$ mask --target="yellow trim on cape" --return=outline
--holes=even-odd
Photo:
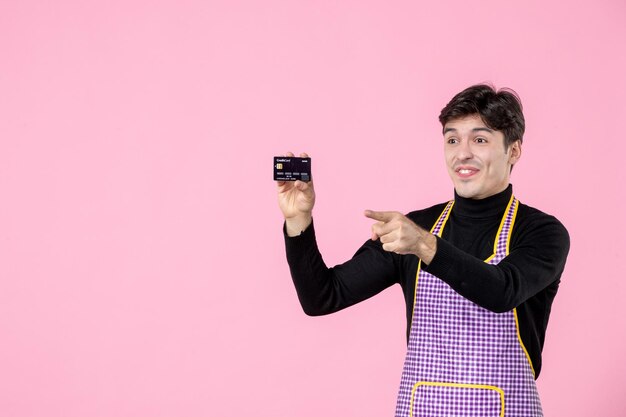
[[[443,220],[441,227],[439,232],[435,235],[441,237],[441,233],[450,215],[452,208],[454,204],[454,200],[450,200],[446,206],[433,225],[430,230],[430,233],[432,233],[444,214],[446,212],[446,216]],[[415,284],[413,302],[413,306],[411,318],[411,322],[413,317],[415,308],[415,303],[417,291],[418,282],[419,278],[419,274],[421,267],[421,259],[419,259],[418,264]]]
[[[515,199],[514,195],[511,195],[498,229],[494,242],[493,254],[484,261],[486,263],[490,262],[496,255],[497,251],[497,245],[506,220],[506,215],[508,212]],[[519,322],[516,308],[513,308],[513,313],[515,321],[516,331],[517,337],[521,347],[527,359],[534,377],[536,378],[536,374],[529,354],[522,340],[519,328]],[[442,217],[446,212],[446,216],[437,234],[440,238],[444,228],[451,213],[454,201],[449,201],[444,209],[430,230],[431,234]],[[519,205],[519,200],[517,200],[514,210],[507,236],[506,245],[505,256],[509,255],[510,242],[514,225],[516,218]],[[413,308],[411,318],[411,328],[416,302],[416,297],[421,266],[421,259],[419,259],[416,276],[413,303]],[[449,210],[445,211],[449,206]]]
[[[517,308],[514,308],[513,311],[515,321],[516,331],[517,337],[521,347],[527,359],[534,377],[537,377],[529,354],[522,340],[520,332],[518,315],[517,312]],[[513,213],[506,241],[505,256],[509,255],[510,242],[512,234],[512,232],[515,222],[519,205],[519,199],[513,210]],[[497,249],[497,243],[498,243],[505,217],[503,217],[503,221],[495,241],[494,246],[494,253]],[[512,196],[510,201],[505,212],[508,213],[510,207],[514,200],[514,196]]]
[[[419,386],[428,386],[445,387],[460,388],[481,389],[485,389],[494,391],[498,393],[500,397],[500,402],[501,406],[500,413],[500,417],[504,417],[505,413],[505,395],[503,390],[497,386],[474,384],[455,383],[435,382],[420,381],[415,384],[412,389],[410,402],[409,415],[411,417],[413,417],[413,412],[415,393]]]
[[[521,334],[520,334],[518,317],[516,308],[514,308],[513,311],[514,316],[515,320],[516,330],[518,340],[527,359],[531,369],[534,378],[536,378],[536,374],[531,359],[527,350],[521,338]]]

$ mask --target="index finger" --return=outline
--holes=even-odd
[[[364,215],[369,218],[380,221],[385,222],[387,222],[393,219],[397,213],[398,212],[392,211],[381,211],[365,210]]]

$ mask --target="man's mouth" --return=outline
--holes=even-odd
[[[479,169],[472,167],[459,167],[454,171],[457,173],[459,177],[464,178],[468,178],[474,175],[478,172],[479,172]]]

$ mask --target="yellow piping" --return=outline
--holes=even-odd
[[[531,359],[527,350],[521,338],[519,327],[518,317],[516,308],[514,308],[513,311],[514,316],[515,320],[516,330],[517,337],[530,366],[532,372],[534,377],[536,378],[535,372]]]
[[[512,195],[506,208],[497,232],[496,237],[494,241],[494,245],[493,254],[489,259],[489,260],[493,258],[495,255],[497,251],[497,247],[498,241],[506,220],[506,215],[510,209],[511,206],[514,200],[514,196]],[[509,229],[509,236],[507,237],[510,237],[510,232],[512,228],[511,226]],[[508,256],[508,243],[507,245],[507,249],[506,253]],[[513,223],[511,223],[512,227]]]
[[[515,222],[518,209],[519,205],[519,200],[518,203],[515,205],[510,225],[506,242],[506,249],[505,253],[508,257],[509,253],[509,247],[512,234],[512,232]]]
[[[506,216],[514,200],[514,196],[512,195],[498,229],[494,242],[494,253],[483,262],[489,263],[496,255],[497,251],[497,245],[506,220]],[[516,308],[514,308],[513,313],[515,321],[517,338],[524,353],[527,359],[534,377],[536,376],[534,368],[529,354],[522,340],[519,328],[519,322]],[[437,236],[441,237],[445,225],[450,215],[454,201],[450,201],[446,207],[449,210],[444,209],[430,230],[431,234],[444,213],[447,213],[438,232]],[[519,200],[514,209],[514,210],[507,236],[505,256],[508,256],[512,232],[516,217],[519,205]],[[411,319],[414,317],[415,303],[419,277],[419,273],[421,268],[421,260],[419,260],[416,276],[416,281],[413,300],[413,309]]]
[[[430,230],[430,233],[432,233],[444,214],[446,212],[446,217],[444,218],[440,229],[436,236],[441,237],[441,233],[450,215],[452,208],[454,204],[454,200],[448,202],[447,206],[446,206],[433,225]],[[416,276],[414,292],[413,303],[413,308],[411,318],[411,327],[412,325],[412,320],[414,315],[416,295],[417,291],[419,277],[419,273],[421,268],[421,259],[419,259],[417,271]]]
[[[515,320],[516,332],[518,340],[523,351],[527,359],[534,377],[536,377],[535,371],[529,354],[522,340],[519,328],[519,321],[516,307],[515,309],[514,307],[513,312]],[[506,241],[506,250],[505,254],[508,256],[513,227],[516,219],[517,211],[519,206],[519,202],[514,206],[514,210]]]
[[[495,391],[499,394],[501,407],[500,413],[500,417],[503,417],[505,414],[504,391],[500,388],[495,386],[474,384],[451,383],[437,382],[431,382],[421,381],[416,383],[413,387],[411,394],[409,414],[410,417],[413,417],[413,410],[414,406],[415,392],[419,386],[433,386],[444,387],[461,388],[482,389],[486,389],[490,390]]]

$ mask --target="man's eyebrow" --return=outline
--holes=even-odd
[[[478,127],[472,129],[472,132],[476,132],[483,131],[490,133],[493,133],[493,130],[489,128],[485,127]],[[458,130],[457,129],[449,127],[447,128],[445,128],[443,132],[444,135],[449,132],[455,132]]]

